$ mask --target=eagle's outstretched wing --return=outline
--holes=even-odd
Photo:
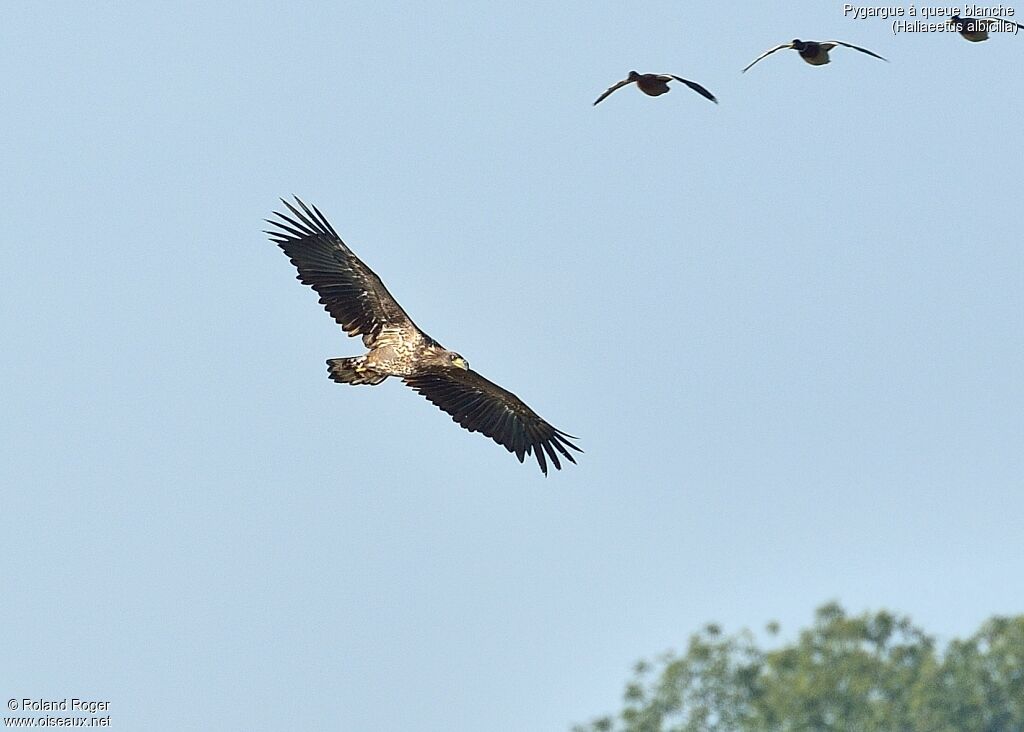
[[[432,367],[405,378],[406,383],[452,417],[455,422],[471,432],[478,431],[516,455],[521,463],[526,455],[534,454],[543,473],[547,474],[546,454],[557,469],[561,469],[558,453],[571,462],[577,462],[566,448],[583,452],[569,440],[575,438],[551,426],[515,395],[490,381],[474,371],[453,366],[449,368]]]
[[[783,49],[788,49],[793,47],[793,43],[782,43],[764,52],[747,66],[743,69],[741,73],[744,73],[761,60],[773,53]]]
[[[701,85],[695,82],[673,75],[668,75],[672,78],[686,85],[691,89],[707,99],[717,104],[719,102],[714,95]]]
[[[593,104],[595,106],[602,101],[612,93],[622,87],[633,82],[628,78],[617,82],[603,92]]]
[[[364,345],[371,347],[384,326],[418,329],[384,285],[380,278],[351,251],[316,207],[309,207],[296,197],[295,201],[302,210],[281,199],[293,216],[274,211],[279,220],[265,220],[277,230],[265,232],[285,253],[298,270],[298,280],[310,286],[320,295],[319,301],[339,325],[351,336],[361,335]]]

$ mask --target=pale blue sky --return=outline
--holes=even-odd
[[[776,619],[792,632],[822,601],[905,612],[943,638],[970,632],[990,614],[1021,612],[1024,569],[1024,263],[1020,228],[1024,37],[971,44],[952,34],[893,35],[886,21],[843,19],[840,2],[754,3],[738,12],[719,3],[383,3],[303,4],[10,4],[1,27],[3,232],[0,465],[3,501],[0,695],[105,699],[118,729],[554,731],[615,708],[633,660],[677,647],[706,620],[734,629]],[[260,230],[279,196],[295,193],[316,204],[426,331],[581,440],[581,463],[548,477],[452,421],[400,383],[348,389],[326,379],[324,359],[358,353]],[[717,107],[682,87],[656,100],[625,88],[594,109],[593,99],[632,68],[694,78],[721,99]],[[739,70],[769,46],[795,38],[847,40],[889,57],[890,64],[841,48],[822,69],[780,51],[742,76]]]

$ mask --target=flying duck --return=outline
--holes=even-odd
[[[626,79],[617,82],[601,94],[593,104],[597,105],[612,93],[622,87],[635,82],[638,88],[644,93],[650,96],[659,96],[670,91],[668,82],[674,80],[678,81],[686,85],[691,89],[712,102],[717,103],[717,98],[701,85],[674,75],[662,74],[640,74],[635,71],[630,71]]]
[[[971,42],[979,42],[988,40],[990,30],[995,23],[1008,24],[1024,30],[1024,26],[1002,18],[981,18],[961,17],[955,14],[947,21],[947,25],[952,25],[962,37]]]
[[[809,64],[818,66],[830,63],[829,51],[837,46],[841,46],[850,48],[887,62],[885,58],[867,49],[844,42],[835,40],[823,42],[811,41],[802,41],[795,38],[793,41],[776,46],[763,53],[746,67],[743,72],[747,71],[760,60],[777,51],[784,49],[792,49],[797,51],[802,59]]]

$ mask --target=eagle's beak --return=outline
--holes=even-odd
[[[462,357],[457,357],[454,361],[455,365],[465,370],[469,370],[469,366],[467,361]]]

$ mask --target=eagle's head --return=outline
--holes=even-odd
[[[451,364],[455,367],[465,370],[469,370],[469,366],[468,361],[459,354],[454,352],[449,352],[448,357]]]

